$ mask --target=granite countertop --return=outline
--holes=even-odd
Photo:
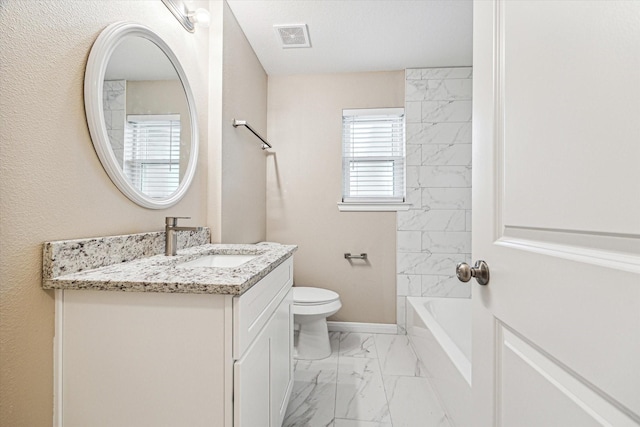
[[[45,243],[45,260],[43,264],[43,289],[99,290],[114,291],[184,293],[197,293],[239,295],[246,291],[291,256],[298,248],[294,245],[283,245],[271,243],[247,244],[205,244],[180,249],[176,256],[155,255],[118,262],[96,268],[83,269],[79,272],[77,267],[68,269],[56,267],[56,252],[50,248],[57,242]],[[230,268],[216,267],[194,267],[184,268],[176,265],[211,254],[257,255],[257,257],[239,266]],[[80,254],[76,253],[74,262],[78,265],[77,259],[89,252],[75,241],[75,247],[80,246]]]

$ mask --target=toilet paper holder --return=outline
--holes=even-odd
[[[344,258],[349,260],[354,259],[358,259],[367,260],[368,256],[367,257],[367,253],[354,254],[348,253],[344,253]]]

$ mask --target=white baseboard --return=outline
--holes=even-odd
[[[331,332],[348,332],[367,333],[390,334],[398,334],[398,326],[395,324],[369,323],[349,322],[327,321],[328,329]]]

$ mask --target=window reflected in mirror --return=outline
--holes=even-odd
[[[181,178],[180,151],[180,135],[181,123],[179,114],[171,115],[128,115],[125,126],[123,168],[125,174],[134,187],[150,197],[157,198],[167,197],[177,190]]]

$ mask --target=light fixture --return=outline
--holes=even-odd
[[[183,0],[161,0],[188,32],[195,32],[195,23],[203,27],[209,27],[210,23],[210,15],[209,11],[203,8],[199,8],[194,11],[189,10],[189,9]]]

